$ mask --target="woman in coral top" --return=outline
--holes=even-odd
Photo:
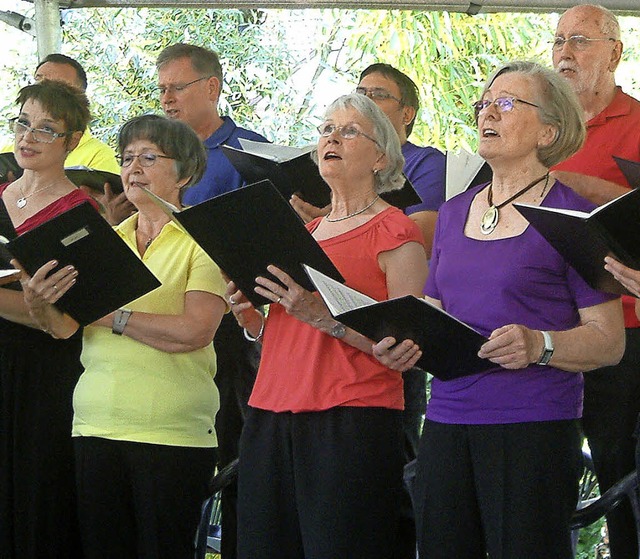
[[[394,538],[402,480],[402,424],[403,395],[401,371],[413,365],[420,353],[399,351],[407,358],[387,368],[373,357],[373,342],[335,321],[319,297],[303,289],[277,267],[268,268],[286,287],[260,276],[255,291],[273,301],[266,322],[231,282],[227,291],[234,314],[250,336],[263,341],[262,357],[240,445],[238,550],[240,559],[303,559],[331,557],[372,558],[388,556],[388,543]],[[408,217],[379,198],[381,193],[403,186],[403,159],[397,134],[383,112],[367,97],[355,94],[338,98],[328,109],[325,121],[319,128],[317,159],[321,175],[333,190],[330,214],[306,225],[351,287],[379,300],[411,294],[419,296],[427,274],[426,257],[420,230]]]
[[[71,427],[73,389],[82,371],[80,361],[81,333],[66,340],[54,339],[42,331],[27,309],[19,285],[15,283],[0,289],[0,557],[30,559],[42,556],[45,541],[47,556],[73,559],[82,557],[77,522]],[[64,162],[69,152],[76,147],[91,118],[85,94],[61,82],[46,81],[23,88],[18,95],[19,115],[10,122],[15,135],[14,152],[17,162],[24,170],[22,177],[11,183],[0,186],[0,234],[7,238],[15,237],[85,201],[96,204],[64,175]]]

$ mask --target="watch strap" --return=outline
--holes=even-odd
[[[553,355],[554,351],[553,341],[549,332],[545,331],[541,331],[543,336],[544,344],[544,348],[542,353],[536,364],[541,365],[547,365],[550,361]]]
[[[112,327],[112,333],[118,335],[122,335],[130,317],[133,311],[125,309],[118,309],[114,314],[113,322]]]

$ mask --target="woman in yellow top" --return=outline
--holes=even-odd
[[[153,114],[129,120],[120,131],[121,171],[126,196],[140,211],[117,226],[115,230],[162,282],[162,286],[84,329],[82,359],[85,370],[74,392],[74,434],[81,528],[86,557],[151,558],[179,559],[192,556],[194,534],[209,477],[214,468],[217,442],[213,423],[218,407],[218,394],[213,380],[216,364],[212,340],[227,305],[222,298],[225,288],[218,266],[141,190],[145,188],[178,207],[183,189],[200,180],[206,161],[203,145],[188,126]],[[78,325],[52,305],[75,284],[77,273],[69,267],[47,276],[54,264],[49,262],[25,282],[25,299],[44,326],[57,337],[70,336]]]

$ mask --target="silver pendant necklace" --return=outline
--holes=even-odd
[[[482,234],[487,235],[491,234],[496,228],[499,221],[499,210],[525,193],[546,178],[545,189],[549,179],[549,172],[544,175],[536,179],[530,183],[511,197],[499,204],[495,205],[493,203],[492,190],[492,183],[489,185],[487,199],[489,207],[487,209],[482,215],[480,223],[480,229]]]
[[[22,195],[16,202],[16,206],[20,209],[23,209],[27,204],[29,198],[38,193],[42,192],[47,189],[55,185],[55,183],[46,186],[40,189],[34,191],[27,195],[25,195],[21,184],[20,187],[20,191]]]

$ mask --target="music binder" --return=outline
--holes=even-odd
[[[492,171],[488,164],[480,155],[470,153],[465,150],[456,153],[450,152],[446,152],[445,183],[445,200],[448,200],[458,194],[478,185],[490,182],[492,178]]]
[[[422,299],[410,295],[379,302],[349,287],[336,282],[309,266],[304,267],[334,318],[359,333],[377,342],[388,336],[394,337],[398,343],[408,338],[417,343],[422,351],[422,355],[416,366],[430,373],[440,380],[449,380],[481,372],[497,366],[487,360],[478,357],[477,353],[487,338],[443,310]]]
[[[247,183],[252,183],[267,179],[271,181],[283,196],[288,200],[295,192],[305,201],[319,208],[323,208],[331,202],[331,192],[329,187],[321,177],[318,167],[311,158],[311,153],[315,147],[298,148],[240,139],[243,150],[224,145],[221,146],[222,151]],[[390,204],[401,209],[421,203],[422,200],[409,180],[405,178],[405,182],[402,188],[381,194],[381,198]]]
[[[180,211],[146,189],[147,194],[175,221],[186,231],[234,282],[247,298],[257,307],[272,302],[254,292],[256,276],[264,276],[281,283],[267,271],[267,265],[273,264],[287,273],[301,286],[311,291],[316,290],[301,265],[309,264],[338,281],[344,281],[340,273],[304,225],[289,203],[282,196],[269,180],[264,180],[218,196]]]
[[[631,188],[636,188],[640,187],[640,162],[633,161],[615,156],[613,158],[625,177]]]
[[[82,325],[86,325],[125,305],[160,286],[160,282],[139,258],[100,215],[90,203],[84,202],[6,243],[6,249],[19,261],[29,274],[33,275],[42,265],[54,259],[59,262],[54,271],[72,264],[78,271],[77,283],[55,304]]]
[[[77,186],[86,186],[95,191],[100,193],[104,193],[104,184],[109,183],[114,193],[118,194],[124,191],[121,178],[118,174],[91,168],[84,166],[65,167],[65,175]],[[0,153],[0,184],[8,180],[7,175],[10,170],[13,174],[15,180],[23,175],[23,169],[18,165],[13,152]]]
[[[119,194],[123,192],[123,185],[120,175],[106,171],[91,168],[83,166],[65,167],[65,173],[70,180],[77,186],[85,186],[99,193],[104,193],[104,187],[105,183],[109,183],[114,194]]]
[[[640,189],[633,189],[621,196],[595,209],[589,213],[572,210],[514,203],[514,206],[528,221],[567,261],[586,282],[593,288],[616,294],[628,294],[627,290],[604,268],[604,256],[611,255],[631,268],[640,269]]]

